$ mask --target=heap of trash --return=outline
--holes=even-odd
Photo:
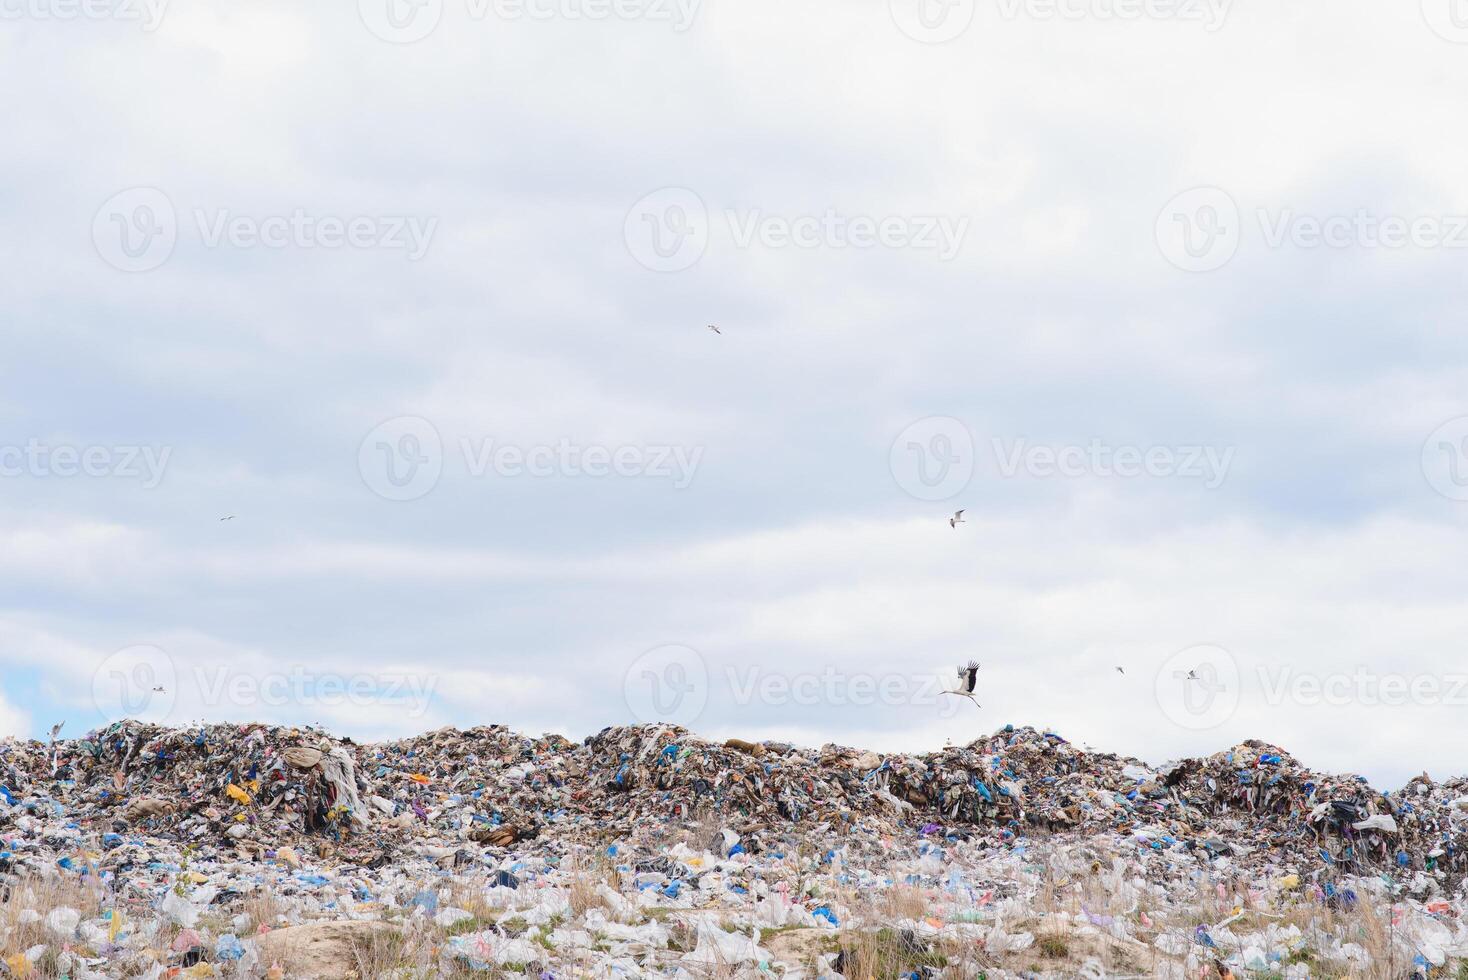
[[[1206,969],[1296,977],[1365,969],[1383,956],[1395,975],[1431,975],[1468,954],[1463,920],[1468,781],[1417,777],[1396,793],[1375,790],[1359,777],[1314,774],[1278,747],[1250,741],[1211,756],[1160,766],[1079,748],[1055,733],[1010,726],[972,743],[923,754],[884,754],[833,745],[704,740],[677,726],[610,727],[578,743],[553,734],[533,739],[500,726],[441,730],[386,744],[358,744],[317,729],[221,724],[175,729],[126,720],[73,739],[0,741],[0,976],[424,977],[484,969],[542,977],[751,975],[772,976],[1200,976]]]

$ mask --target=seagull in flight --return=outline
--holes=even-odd
[[[155,693],[166,693],[164,687],[160,686],[157,686],[151,690]]]
[[[961,523],[966,523],[962,517],[965,509],[960,509],[949,519],[950,527],[956,528],[957,525]]]
[[[967,666],[960,666],[957,670],[959,681],[956,689],[946,690],[942,692],[968,698],[978,707],[981,707],[976,700],[974,693],[976,686],[977,671],[981,668],[977,661],[970,661]]]
[[[1196,671],[1190,669],[1187,674],[1186,679],[1189,680],[1200,681],[1201,683],[1201,679],[1196,673]]]
[[[722,335],[722,332],[718,326],[714,324],[710,324],[706,326],[708,329],[716,334]]]
[[[220,522],[230,521],[235,519],[235,515],[230,515],[219,518]]]
[[[1124,668],[1120,666],[1116,666],[1115,669],[1119,674],[1125,674]]]

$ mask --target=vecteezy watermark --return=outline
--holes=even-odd
[[[702,258],[709,243],[709,217],[707,208],[699,195],[686,188],[671,187],[654,191],[640,199],[629,210],[624,220],[624,239],[629,252],[638,263],[654,272],[676,272],[689,268]]]
[[[944,416],[930,416],[908,424],[894,439],[889,450],[889,468],[898,486],[915,498],[926,501],[939,501],[951,499],[963,491],[972,479],[975,461],[973,436],[966,425],[958,419]]]
[[[149,645],[135,645],[116,651],[104,659],[93,672],[92,685],[93,703],[102,717],[110,721],[132,718],[158,722],[168,720],[176,702],[178,673],[172,658],[161,648]]]
[[[169,197],[156,187],[136,187],[119,192],[103,203],[94,215],[92,230],[92,241],[99,254],[107,263],[124,272],[145,272],[159,267],[171,256],[177,241],[178,227],[175,209]]]
[[[442,18],[444,6],[443,0],[358,0],[359,15],[365,27],[375,36],[390,43],[407,44],[423,40],[435,30]]]
[[[1468,44],[1468,0],[1420,0],[1422,16],[1432,31],[1445,40],[1459,44]]]
[[[112,653],[94,670],[92,686],[94,705],[108,721],[134,717],[166,722],[176,713],[181,693],[190,710],[228,708],[230,716],[238,716],[238,709],[302,707],[379,707],[406,711],[412,717],[421,717],[429,708],[438,683],[438,675],[395,671],[326,672],[297,664],[279,670],[245,671],[231,665],[195,666],[187,673],[180,672],[173,658],[159,646],[137,645]]]
[[[664,645],[645,652],[632,661],[624,673],[624,700],[633,718],[640,722],[652,724],[675,724],[690,728],[702,714],[707,704],[709,692],[709,674],[706,662],[697,651],[683,645]]]
[[[975,16],[976,0],[889,0],[889,10],[892,20],[900,30],[910,38],[926,44],[938,44],[953,40],[967,31]]]
[[[682,33],[692,28],[703,0],[464,0],[465,13],[471,21],[481,22],[491,18],[506,22],[529,21],[637,21],[669,25],[674,32]],[[369,31],[381,40],[396,44],[408,44],[423,40],[437,29],[445,12],[444,0],[358,0],[359,15]]]
[[[961,710],[976,710],[964,699],[948,693],[943,680],[937,675],[849,672],[828,665],[813,671],[773,671],[760,666],[725,667],[719,699],[734,707],[764,706],[812,708],[820,706],[856,707],[891,706],[935,707],[939,717],[950,717]],[[714,684],[707,663],[698,652],[684,645],[664,645],[642,654],[629,665],[624,675],[624,698],[634,718],[643,723],[693,725],[706,709]]]
[[[458,443],[468,475],[477,479],[490,474],[501,477],[616,477],[666,479],[677,489],[685,489],[691,484],[703,453],[703,448],[672,445],[623,445],[612,447],[597,445],[583,446],[566,439],[525,447],[509,444],[498,444],[490,438],[475,440],[461,438]]]
[[[1000,15],[1004,20],[1016,20],[1022,17],[1039,21],[1087,21],[1110,22],[1165,21],[1201,24],[1206,32],[1213,33],[1223,27],[1233,0],[996,0]]]
[[[427,254],[438,225],[438,218],[409,215],[357,215],[348,217],[313,214],[302,208],[295,208],[289,214],[261,215],[236,214],[226,209],[195,209],[194,220],[202,242],[206,248],[232,247],[236,249],[265,248],[272,249],[335,250],[342,249],[404,251],[409,261],[419,261]]]
[[[413,416],[401,416],[383,422],[369,431],[358,448],[358,469],[366,485],[379,496],[392,501],[406,501],[418,499],[432,491],[439,481],[443,467],[443,442],[437,429],[429,420]]]
[[[1206,644],[1189,647],[1179,651],[1167,659],[1156,673],[1154,681],[1155,697],[1165,717],[1180,727],[1192,730],[1204,730],[1214,728],[1226,722],[1236,712],[1241,696],[1240,671],[1236,660],[1227,650],[1217,645]]]
[[[1162,445],[1115,445],[1096,437],[1085,443],[1046,444],[1032,443],[1024,436],[1013,440],[995,436],[989,440],[998,477],[1130,479],[1145,478],[1199,480],[1207,490],[1216,489],[1225,482],[1236,452],[1236,448],[1198,444]],[[895,437],[889,451],[889,467],[898,486],[917,499],[928,501],[950,500],[969,486],[976,467],[976,453],[971,430],[960,420],[944,416],[933,416],[912,422]]]
[[[1154,233],[1159,248],[1166,259],[1181,270],[1192,272],[1205,272],[1221,268],[1233,258],[1239,248],[1241,227],[1239,207],[1230,194],[1217,187],[1199,187],[1178,194],[1163,207],[1155,222]]]
[[[815,707],[824,705],[848,707],[897,706],[936,707],[940,717],[949,717],[962,710],[975,710],[962,698],[947,693],[943,679],[935,675],[884,673],[879,674],[842,671],[828,665],[819,671],[792,672],[772,671],[756,666],[726,667],[724,679],[734,705],[744,707],[749,705]]]
[[[144,489],[154,489],[162,482],[173,449],[167,446],[102,445],[79,446],[64,444],[54,445],[32,438],[23,445],[0,445],[0,478],[102,478],[139,480]]]
[[[945,263],[958,255],[968,231],[969,217],[937,214],[860,215],[829,207],[817,214],[771,214],[759,208],[723,210],[714,220],[700,195],[686,188],[673,187],[656,190],[635,202],[624,219],[624,239],[630,255],[648,270],[673,273],[691,267],[702,258],[715,234],[734,248],[833,250],[881,248],[935,253]]]
[[[1379,673],[1365,667],[1357,667],[1351,672],[1333,672],[1326,674],[1299,672],[1289,666],[1273,668],[1261,666],[1256,670],[1265,702],[1274,707],[1289,704],[1306,707],[1321,706],[1468,706],[1468,673],[1427,674]]]
[[[1200,24],[1209,34],[1223,28],[1233,0],[997,0],[997,12],[1002,20],[1012,21],[1023,18],[1041,22],[1060,21],[1131,22],[1140,21],[1165,21]],[[904,34],[923,43],[940,44],[957,38],[969,29],[975,17],[976,0],[889,0],[889,11],[894,22]]]
[[[196,208],[191,211],[192,226],[202,247],[212,249],[325,250],[402,251],[409,261],[419,261],[427,254],[438,226],[438,217],[401,214],[367,214],[335,215],[298,207],[278,213],[242,214],[226,208]],[[155,187],[137,187],[118,192],[101,205],[93,217],[92,236],[96,251],[107,263],[124,272],[146,272],[160,267],[172,256],[180,235],[180,221],[170,197]]]
[[[1356,249],[1366,251],[1411,249],[1426,250],[1452,250],[1468,248],[1468,214],[1381,214],[1362,207],[1348,212],[1315,214],[1288,208],[1254,208],[1253,217],[1258,226],[1260,242],[1265,249]],[[1156,240],[1164,257],[1178,268],[1192,272],[1213,271],[1229,263],[1237,254],[1247,227],[1235,198],[1217,187],[1199,187],[1176,195],[1160,212],[1155,227]]]
[[[1235,446],[1221,448],[1207,445],[1143,446],[1128,445],[1112,446],[1094,438],[1084,445],[1032,445],[1022,437],[1011,442],[995,437],[991,442],[1001,477],[1013,478],[1021,474],[1037,478],[1129,478],[1145,477],[1201,480],[1206,489],[1216,489],[1224,482],[1236,451]]]
[[[470,478],[602,478],[611,477],[664,480],[677,489],[685,489],[692,483],[703,454],[703,448],[669,444],[583,445],[565,438],[549,443],[528,445],[500,442],[494,438],[460,436],[450,446],[449,459]],[[384,499],[403,501],[421,498],[436,487],[445,466],[445,445],[435,425],[421,417],[399,417],[382,423],[369,432],[358,448],[358,468],[366,485]]]
[[[1428,483],[1440,495],[1455,501],[1468,501],[1468,416],[1460,416],[1443,423],[1426,438],[1421,451],[1421,469]]]
[[[68,22],[80,20],[96,21],[137,22],[145,32],[155,32],[161,24],[170,0],[0,0],[0,21],[18,21],[22,20]]]
[[[252,673],[225,666],[193,668],[191,680],[199,698],[208,707],[224,705],[241,708],[325,707],[387,707],[405,711],[411,717],[421,717],[429,708],[439,682],[436,674],[361,671],[344,673],[318,671],[294,664],[286,670]]]
[[[1349,214],[1311,215],[1286,208],[1275,211],[1258,209],[1257,214],[1265,244],[1271,248],[1395,249],[1412,248],[1427,250],[1468,248],[1468,214],[1377,215],[1361,207]]]
[[[768,214],[757,208],[743,211],[725,210],[723,215],[729,226],[733,243],[737,248],[746,249],[756,245],[770,249],[788,248],[838,250],[848,248],[864,249],[876,247],[935,252],[941,261],[950,261],[958,254],[969,227],[969,217],[937,214],[889,215],[875,216],[851,215],[829,208],[819,214],[788,216]]]

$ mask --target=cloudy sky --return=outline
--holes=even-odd
[[[0,733],[82,733],[114,716],[317,723],[366,739],[482,722],[582,736],[610,724],[671,719],[710,735],[914,749],[967,740],[1008,723],[1052,726],[1074,740],[1159,762],[1260,737],[1313,764],[1395,785],[1419,771],[1456,775],[1468,726],[1468,565],[1462,559],[1468,502],[1468,129],[1468,11],[1456,0],[840,0],[369,0],[343,4],[0,0],[0,324]],[[981,661],[979,707],[936,693],[969,658]]]

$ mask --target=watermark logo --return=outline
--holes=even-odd
[[[345,673],[316,671],[297,663],[284,670],[245,673],[230,666],[194,667],[191,678],[195,691],[205,706],[212,707],[226,705],[232,708],[333,708],[349,706],[359,708],[385,707],[403,711],[411,718],[421,718],[430,707],[438,682],[437,674],[362,671]]]
[[[143,32],[152,33],[161,25],[169,0],[0,0],[0,21],[14,21],[23,20],[69,22],[78,20],[132,22],[140,23]]]
[[[674,724],[690,728],[702,714],[707,704],[709,692],[709,674],[706,662],[697,651],[682,645],[664,645],[645,652],[633,661],[624,675],[624,700],[633,717],[643,724]]]
[[[172,201],[161,190],[151,187],[135,187],[115,194],[101,205],[94,216],[92,228],[92,239],[99,256],[110,265],[124,272],[144,272],[159,268],[172,254],[178,238],[178,222]]]
[[[553,444],[542,444],[526,447],[509,444],[497,444],[495,440],[460,438],[458,444],[468,476],[481,479],[491,473],[501,478],[604,477],[667,479],[675,489],[685,489],[692,483],[703,452],[703,448],[674,445],[624,445],[613,447],[597,445],[583,446],[564,438]]]
[[[1000,16],[1007,20],[1016,20],[1023,16],[1038,21],[1086,21],[1109,22],[1165,21],[1201,24],[1206,32],[1214,33],[1224,26],[1232,0],[998,0]]]
[[[610,20],[647,22],[669,24],[675,33],[683,33],[691,28],[701,6],[702,0],[466,0],[470,18],[484,20],[491,12],[499,19],[505,21],[549,21],[553,20],[598,22]]]
[[[1123,478],[1191,479],[1200,481],[1207,490],[1217,489],[1225,481],[1236,451],[1234,447],[1199,445],[1162,446],[1111,445],[1095,438],[1085,445],[1033,445],[1024,437],[1008,443],[1003,438],[993,438],[991,443],[1000,475],[1005,478],[1013,478],[1021,474],[1037,478]]]
[[[963,711],[974,712],[976,707],[966,699],[950,693],[939,676],[918,674],[849,672],[827,665],[819,671],[788,672],[767,670],[759,666],[725,667],[725,681],[732,703],[740,708],[756,704],[775,707],[794,706],[803,708],[832,707],[912,707],[937,708],[937,717],[946,718]]]
[[[1248,227],[1257,222],[1259,243],[1266,249],[1391,251],[1407,249],[1425,250],[1455,250],[1468,248],[1468,214],[1426,213],[1404,214],[1378,213],[1362,206],[1350,211],[1310,213],[1290,207],[1254,209],[1246,220],[1232,196],[1215,186],[1188,190],[1173,198],[1159,214],[1155,229],[1157,243],[1164,257],[1173,265],[1188,272],[1208,272],[1223,267],[1236,256]]]
[[[226,708],[230,717],[238,717],[239,709],[286,708],[384,707],[407,711],[412,718],[422,717],[430,706],[438,681],[437,675],[402,672],[338,672],[314,670],[300,664],[277,670],[243,671],[232,665],[196,666],[187,674],[181,673],[172,657],[165,650],[149,644],[120,649],[101,662],[92,675],[92,699],[99,713],[109,721],[133,718],[162,723],[173,719],[182,693],[189,707]]]
[[[1459,44],[1468,44],[1468,0],[1421,0],[1421,12],[1428,26],[1440,37],[1448,41]]]
[[[759,246],[769,249],[799,248],[832,250],[881,248],[935,252],[941,262],[951,261],[960,251],[969,228],[969,217],[929,214],[868,216],[845,214],[831,207],[821,213],[790,216],[766,214],[761,208],[723,211],[733,245],[741,250]]]
[[[630,254],[642,266],[654,272],[678,272],[689,268],[700,260],[708,247],[709,237],[709,215],[703,200],[694,192],[686,188],[671,187],[655,191],[638,200],[628,212],[624,221],[624,239]]]
[[[1228,193],[1217,187],[1198,187],[1179,193],[1165,205],[1157,217],[1154,231],[1157,244],[1164,257],[1177,268],[1190,272],[1206,272],[1221,268],[1233,259],[1240,245],[1241,219],[1237,203]]]
[[[1468,675],[1460,673],[1411,675],[1399,673],[1379,674],[1367,667],[1357,667],[1352,673],[1338,672],[1323,675],[1309,672],[1298,673],[1289,666],[1272,669],[1260,666],[1258,675],[1265,702],[1273,708],[1288,704],[1304,707],[1389,706],[1468,706]]]
[[[172,447],[164,446],[95,445],[77,446],[64,444],[54,445],[32,438],[23,445],[0,445],[0,478],[62,478],[131,479],[138,480],[144,489],[154,489],[162,483],[172,452]]]
[[[446,446],[435,426],[426,419],[409,416],[389,420],[375,427],[359,445],[358,464],[364,482],[374,492],[388,500],[405,501],[424,497],[438,484],[446,464],[451,462],[472,479],[499,478],[617,478],[662,480],[681,491],[691,485],[701,461],[704,448],[669,444],[582,445],[569,439],[524,446],[488,438],[457,437]]]
[[[636,201],[624,219],[624,239],[631,257],[644,267],[655,272],[679,272],[691,267],[705,255],[716,232],[735,249],[860,250],[878,248],[933,253],[942,261],[950,261],[959,254],[969,229],[969,217],[938,214],[896,214],[874,215],[847,213],[835,208],[808,214],[772,214],[760,208],[726,209],[712,215],[701,197],[687,188],[672,187],[655,191]]]
[[[158,188],[142,187],[127,189],[106,200],[93,217],[92,232],[94,247],[105,262],[124,272],[147,272],[162,266],[172,256],[182,231],[192,228],[203,248],[329,250],[374,250],[403,252],[410,262],[425,258],[438,228],[438,218],[403,214],[343,216],[312,212],[300,207],[276,214],[240,214],[226,208],[194,208],[190,213],[193,222],[182,224],[170,198]]]
[[[236,214],[228,209],[199,209],[193,211],[195,225],[204,247],[212,249],[226,246],[240,250],[263,248],[276,250],[299,249],[403,251],[409,261],[416,262],[426,256],[438,226],[438,218],[409,215],[358,215],[347,217],[314,214],[303,208],[295,208],[289,214],[259,215]]]
[[[1189,647],[1179,651],[1167,659],[1156,674],[1154,688],[1157,701],[1165,717],[1180,727],[1191,730],[1205,730],[1217,727],[1230,719],[1237,709],[1241,695],[1240,671],[1236,660],[1229,651],[1219,646],[1206,644]]]
[[[425,496],[436,487],[443,469],[443,444],[437,429],[429,420],[414,416],[401,416],[381,423],[370,431],[359,446],[358,467],[365,484],[377,495],[391,501],[411,501]]]
[[[411,44],[428,37],[437,27],[442,17],[444,5],[443,0],[358,0],[359,15],[364,25],[373,35],[386,42],[396,44]]]
[[[722,681],[718,691],[720,700],[740,709],[752,706],[812,708],[827,707],[920,707],[936,709],[936,716],[944,719],[960,712],[977,710],[969,699],[951,694],[938,675],[850,672],[828,665],[816,671],[773,671],[759,665],[726,666],[720,678],[713,678],[701,654],[683,645],[664,645],[649,651],[634,660],[624,675],[624,697],[633,716],[641,723],[692,726],[707,708],[715,679]]]
[[[915,421],[904,428],[893,441],[889,453],[889,467],[896,483],[911,496],[923,501],[939,501],[951,499],[963,491],[971,482],[975,460],[975,452],[972,434],[966,425],[958,419],[944,416],[932,416]]]
[[[118,650],[103,660],[93,673],[92,686],[93,704],[108,722],[131,718],[157,722],[165,721],[173,710],[177,696],[178,673],[172,658],[162,649],[149,645],[137,645]]]
[[[692,28],[703,0],[464,0],[462,13],[472,22],[482,22],[492,17],[501,23],[567,21],[571,22],[640,21],[670,25],[674,33],[683,33]],[[439,27],[445,11],[444,0],[359,0],[359,12],[362,22],[375,37],[393,44],[410,44],[423,40]]]
[[[1443,497],[1457,501],[1468,501],[1468,416],[1460,416],[1444,423],[1432,432],[1424,442],[1421,453],[1421,467],[1428,484]]]
[[[1337,249],[1357,248],[1366,250],[1415,248],[1425,250],[1468,248],[1468,215],[1379,215],[1361,207],[1350,214],[1309,214],[1286,208],[1273,212],[1260,208],[1257,213],[1265,244],[1272,249],[1291,247],[1302,249],[1328,248]]]
[[[941,44],[955,39],[967,31],[975,18],[976,0],[889,0],[889,10],[892,20],[901,32],[916,41],[927,44]]]

